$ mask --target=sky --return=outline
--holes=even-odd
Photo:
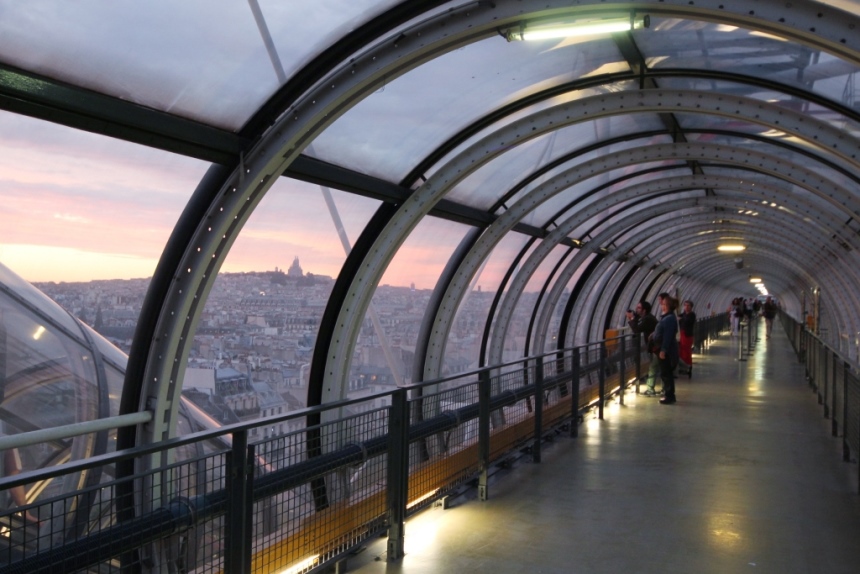
[[[192,193],[209,165],[204,162],[6,112],[0,112],[0,180],[4,199],[0,213],[0,261],[29,282],[143,278],[151,277],[171,232]],[[194,119],[205,109],[207,121],[228,129],[238,129],[277,86],[277,76],[248,3],[223,3],[223,10],[202,10],[212,5],[201,0],[180,3],[158,0],[145,4],[122,0],[110,4],[89,0],[67,4],[43,0],[4,6],[0,24],[5,62],[88,87]],[[256,271],[288,267],[297,256],[306,272],[337,276],[346,255],[318,186],[282,179],[275,184],[247,223],[221,268],[225,271]],[[394,4],[396,0],[329,0],[309,10],[305,4],[258,1],[279,54],[283,72],[288,76],[353,26]],[[382,283],[432,288],[465,227],[436,221],[422,224],[382,279]],[[349,242],[353,243],[378,206],[376,201],[332,191]],[[50,34],[52,43],[37,40]],[[301,15],[302,27],[292,25]]]
[[[151,277],[175,223],[209,165],[203,162],[10,113],[0,112],[0,181],[3,191],[0,261],[29,282],[68,282]],[[246,224],[222,266],[222,271],[253,271],[287,269],[296,256],[306,272],[337,277],[346,255],[319,186],[281,178],[268,193]],[[380,281],[385,284],[433,288],[449,256],[467,229],[461,225],[432,218],[419,225]],[[354,242],[379,205],[377,201],[334,190],[330,191],[350,245]]]

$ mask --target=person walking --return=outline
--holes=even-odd
[[[661,299],[662,316],[652,336],[655,347],[659,349],[658,354],[660,373],[663,385],[664,397],[660,400],[660,404],[674,404],[676,401],[674,371],[678,362],[678,343],[676,339],[678,331],[678,319],[674,312],[677,307],[677,300],[671,296]]]
[[[768,296],[765,301],[762,307],[762,314],[765,320],[766,328],[766,338],[770,338],[772,332],[773,320],[776,315],[776,305],[770,296]]]
[[[683,309],[678,318],[680,332],[679,349],[679,373],[687,374],[688,378],[691,378],[693,362],[692,353],[692,349],[694,342],[694,334],[696,322],[696,315],[693,311],[693,302],[689,300],[685,300],[683,304]]]

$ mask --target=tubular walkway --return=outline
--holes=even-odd
[[[860,499],[856,464],[843,463],[840,441],[831,436],[831,428],[786,335],[776,322],[772,338],[765,340],[761,324],[761,339],[745,361],[739,361],[738,341],[725,335],[696,357],[692,378],[678,378],[676,405],[662,405],[655,399],[628,392],[622,407],[614,400],[601,421],[588,412],[577,439],[561,435],[545,447],[541,464],[521,461],[491,479],[488,501],[480,502],[471,492],[450,500],[448,509],[429,508],[406,522],[405,556],[400,562],[386,562],[384,538],[348,560],[348,571],[363,574],[379,572],[414,574],[448,572],[495,573],[665,573],[669,572],[700,573],[848,573],[860,571]]]

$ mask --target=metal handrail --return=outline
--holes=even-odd
[[[153,415],[151,411],[141,411],[134,413],[104,418],[61,426],[48,428],[0,437],[0,451],[31,446],[46,442],[67,439],[90,433],[116,429],[139,424],[151,423]]]

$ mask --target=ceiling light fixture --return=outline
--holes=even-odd
[[[751,283],[762,283],[762,279],[758,277],[751,277],[750,280]]]
[[[745,250],[745,246],[738,244],[724,244],[717,247],[718,251],[725,252],[740,252]]]
[[[549,23],[531,23],[525,22],[501,32],[507,41],[527,41],[609,34],[628,31],[636,29],[646,28],[650,27],[650,16],[636,17],[632,15],[628,17]]]

